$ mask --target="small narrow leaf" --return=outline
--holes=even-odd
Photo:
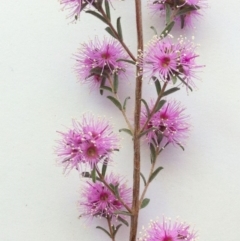
[[[126,97],[124,101],[123,108],[124,112],[126,110],[126,106],[127,102],[130,98],[131,97]]]
[[[106,86],[100,86],[100,90],[103,89],[101,90],[106,90],[112,92],[112,89],[110,87]]]
[[[143,99],[141,99],[141,100],[145,106],[147,112],[147,116],[151,115],[150,114],[150,112],[147,102]]]
[[[152,174],[149,179],[149,182],[151,182],[158,174],[163,168],[164,167],[158,167]]]
[[[156,77],[152,77],[152,78],[154,81],[154,82],[158,96],[160,94],[161,90],[161,86],[160,82]]]
[[[156,112],[160,110],[166,102],[166,100],[161,100],[156,107],[154,111]]]
[[[121,18],[120,16],[117,20],[117,30],[120,40],[123,40],[122,30],[121,25]]]
[[[166,24],[169,24],[171,17],[171,6],[169,4],[165,4],[166,14]]]
[[[91,172],[92,181],[95,183],[97,178],[96,177],[96,171],[95,166]]]
[[[197,6],[196,7],[194,6],[188,6],[190,7],[180,9],[177,13],[176,16],[187,15],[185,14],[192,12],[190,11],[195,11],[201,8]]]
[[[113,236],[115,237],[119,229],[122,225],[123,224],[120,224],[115,227],[117,228],[114,228]]]
[[[145,186],[146,186],[147,183],[145,177],[144,176],[140,171],[140,176],[141,176]]]
[[[151,143],[150,142],[150,147],[151,159],[152,163],[156,161],[156,150],[153,144]]]
[[[174,87],[168,90],[163,93],[163,96],[166,96],[175,92],[181,89],[177,87]]]
[[[183,15],[180,16],[181,25],[181,29],[183,29],[185,25],[185,16]]]
[[[127,216],[132,216],[131,213],[130,213],[126,211],[115,211],[114,214],[119,214]]]
[[[106,27],[105,29],[113,38],[117,38],[116,37],[112,31],[110,27]]]
[[[177,80],[177,76],[175,75],[174,75],[171,77],[173,84],[176,84]]]
[[[149,27],[152,29],[155,35],[158,35],[156,28],[153,26]]]
[[[120,62],[121,61],[129,63],[135,65],[137,63],[131,60],[125,59],[118,59],[117,62]]]
[[[194,90],[189,86],[187,82],[184,82],[186,81],[179,76],[177,76],[180,81],[185,85],[192,91]]]
[[[111,96],[107,96],[107,98],[111,100],[121,112],[122,108],[121,104],[118,100]]]
[[[184,152],[185,148],[179,143],[176,144],[179,145],[179,146]]]
[[[170,22],[162,32],[160,35],[160,36],[162,39],[168,35],[171,31],[175,23],[173,20],[172,22]]]
[[[91,174],[88,172],[83,172],[81,173],[82,177],[87,178],[91,178]]]
[[[120,131],[118,132],[122,132],[122,131],[127,133],[132,136],[132,133],[129,129],[123,128],[118,130]]]
[[[147,130],[141,132],[138,136],[139,139],[141,137],[152,131],[157,130],[155,127],[150,127],[152,128],[148,128]]]
[[[108,73],[101,68],[97,67],[92,69],[91,69],[90,73],[96,75],[101,76],[108,77]]]
[[[107,168],[107,163],[108,165],[107,161],[104,161],[103,165],[102,166],[102,172],[101,172],[103,177],[105,177],[106,172]]]
[[[127,221],[120,216],[117,216],[118,221],[122,222],[124,224],[128,227],[129,225]]]
[[[107,24],[107,22],[105,18],[98,13],[94,11],[90,10],[86,11],[86,13],[88,13],[96,17],[102,21]]]
[[[110,12],[109,1],[107,0],[105,0],[105,8],[106,14],[109,20],[111,21],[111,16]]]
[[[117,73],[114,73],[114,77],[113,86],[113,90],[116,95],[118,88],[118,77]]]
[[[100,89],[100,93],[102,96],[104,91],[102,90],[105,89],[101,87],[105,86],[106,78],[107,77],[103,77],[101,81]]]
[[[144,208],[149,204],[150,200],[151,199],[146,198],[142,201],[141,206],[140,208],[142,208],[140,209]]]
[[[112,238],[110,233],[105,229],[99,226],[96,227],[96,228],[101,230],[107,234],[110,238]]]

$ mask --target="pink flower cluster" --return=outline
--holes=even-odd
[[[81,165],[85,164],[92,168],[100,161],[106,160],[109,161],[111,156],[112,152],[118,148],[118,139],[117,135],[113,134],[112,128],[106,120],[102,118],[94,118],[94,116],[90,114],[84,116],[81,123],[74,121],[73,126],[74,128],[65,133],[60,132],[63,138],[59,142],[58,140],[59,145],[56,152],[65,168],[70,170],[74,168],[81,170]]]
[[[86,216],[95,217],[97,216],[109,218],[115,217],[116,219],[119,215],[115,213],[116,211],[125,210],[124,206],[122,204],[116,196],[100,181],[96,181],[95,183],[91,182],[86,182],[86,183],[81,194],[82,199],[79,203],[80,208],[83,212],[82,216]],[[117,187],[119,196],[124,203],[130,207],[131,205],[131,193],[132,191],[130,187],[129,189],[123,179],[111,173],[111,174],[105,177],[105,181],[108,185],[112,185]]]
[[[72,20],[73,22],[79,19],[80,15],[81,12],[88,6],[92,6],[96,0],[60,0],[60,4],[63,5],[63,10],[67,10],[69,11],[69,15],[68,13],[67,18],[73,19]],[[110,2],[110,0],[107,1]]]
[[[176,21],[180,23],[182,28],[186,26],[186,27],[190,27],[193,28],[194,26],[194,20],[200,18],[198,17],[202,15],[202,9],[206,8],[207,6],[206,0],[175,0],[177,1],[169,0],[159,0],[155,1],[151,1],[149,6],[151,10],[155,13],[160,13],[161,15],[165,15],[166,5],[167,5],[175,12],[174,21]],[[177,14],[178,12],[182,14]]]
[[[203,67],[203,65],[196,65],[196,59],[199,55],[194,52],[196,48],[193,43],[182,38],[178,39],[177,43],[174,43],[171,39],[161,40],[162,38],[154,37],[140,58],[139,63],[142,69],[143,75],[148,78],[154,76],[161,80],[166,82],[171,80],[175,82],[177,78],[181,78],[189,85],[195,86],[193,79],[197,78],[196,73],[199,68]]]
[[[153,143],[158,146],[161,144],[162,147],[169,143],[176,144],[181,144],[182,140],[186,138],[189,130],[189,125],[187,121],[187,116],[183,113],[185,109],[181,107],[180,103],[175,101],[171,101],[166,103],[160,110],[155,113],[149,121],[147,127],[146,125],[146,130],[151,128],[155,128],[146,134],[147,139],[149,143]],[[148,118],[147,112],[144,108],[141,112],[141,125],[144,126]],[[150,110],[152,110],[154,105],[153,100],[150,104]]]
[[[115,72],[119,77],[128,75],[126,73],[128,66],[126,62],[121,61],[121,59],[128,59],[128,57],[121,45],[114,39],[105,39],[101,42],[97,37],[93,40],[88,43],[85,43],[76,55],[76,71],[80,81],[90,84],[91,87],[100,87],[102,81],[106,80],[107,76],[112,76]]]
[[[151,222],[144,236],[141,240],[144,241],[183,241],[181,240],[190,241],[195,241],[197,236],[195,232],[194,231],[190,231],[190,226],[184,223],[181,223],[177,221],[172,223],[170,219],[168,220],[163,219],[163,222],[155,221]]]

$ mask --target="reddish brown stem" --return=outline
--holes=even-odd
[[[132,211],[133,215],[131,216],[130,237],[129,241],[136,241],[137,237],[138,218],[139,214],[139,204],[140,182],[140,138],[138,137],[140,132],[140,114],[141,108],[142,86],[142,77],[140,74],[140,69],[137,65],[136,72],[136,77],[135,100],[134,124],[135,129],[134,130],[133,141],[134,155],[133,178],[133,192]],[[143,36],[142,21],[142,17],[141,0],[135,0],[136,23],[137,33],[138,47],[138,51],[143,51]]]

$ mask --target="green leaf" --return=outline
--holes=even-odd
[[[101,90],[106,90],[112,92],[112,89],[110,87],[106,86],[100,86],[100,90],[103,89]]]
[[[106,172],[107,168],[107,166],[108,162],[105,160],[102,166],[102,172],[101,172],[103,177],[105,177]]]
[[[122,42],[123,39],[122,31],[121,24],[121,18],[120,16],[117,20],[117,30],[119,37]]]
[[[140,176],[141,176],[145,186],[146,186],[147,183],[145,177],[144,176],[140,171]]]
[[[151,157],[151,161],[152,163],[156,161],[156,150],[153,144],[151,142],[150,145],[150,149]]]
[[[96,169],[95,166],[91,172],[92,181],[95,183],[96,181]]]
[[[129,225],[127,221],[120,216],[117,216],[118,221],[122,222],[124,224],[128,227]]]
[[[113,86],[113,90],[116,95],[118,88],[118,82],[119,84],[118,80],[118,76],[117,73],[114,73],[114,77]]]
[[[163,93],[163,96],[166,96],[175,92],[181,89],[177,87],[174,87],[168,90]]]
[[[153,76],[152,78],[154,81],[154,82],[158,96],[160,94],[161,90],[161,86],[160,82],[157,78]]]
[[[165,4],[166,14],[166,24],[169,24],[171,17],[171,6],[169,4]]]
[[[150,127],[152,128],[148,128],[147,130],[141,132],[138,136],[138,138],[139,138],[145,135],[149,132],[153,131],[154,130],[158,130],[154,127]]]
[[[118,130],[120,131],[118,132],[122,132],[122,131],[127,133],[132,136],[132,133],[129,129],[123,128]]]
[[[192,6],[190,6],[180,9],[179,10],[176,15],[177,16],[185,15],[190,12],[193,11],[195,11],[201,8],[197,6],[196,7]]]
[[[124,61],[122,62],[126,62],[130,64],[134,64],[135,66],[136,62],[133,61],[128,59],[118,59],[117,62]]]
[[[91,178],[91,174],[88,172],[83,172],[81,173],[82,177],[87,178]]]
[[[105,0],[105,8],[106,14],[109,20],[111,21],[111,16],[110,12],[109,1],[107,0]]]
[[[158,35],[156,28],[153,26],[149,27],[152,29],[155,35]]]
[[[96,75],[101,76],[108,77],[108,73],[101,68],[97,67],[96,67],[92,69],[91,69],[90,73]]]
[[[131,97],[126,97],[124,101],[123,108],[124,112],[126,110],[126,106],[127,102],[130,98]]]
[[[101,230],[107,234],[110,238],[112,238],[110,233],[105,229],[99,226],[96,227],[96,228]]]
[[[147,102],[143,99],[141,99],[141,100],[145,106],[147,112],[147,116],[151,115],[150,114],[150,112]]]
[[[150,200],[151,199],[146,198],[142,201],[141,206],[140,208],[142,208],[140,209],[144,208],[149,204]]]
[[[182,79],[179,75],[177,76],[180,81],[185,85],[192,91],[194,90],[189,86],[187,82],[186,83],[184,79]]]
[[[111,96],[107,96],[107,98],[111,100],[121,112],[122,108],[121,104],[118,100]]]
[[[108,24],[105,18],[98,13],[94,11],[90,10],[86,11],[86,13],[88,13],[96,17],[105,23]]]
[[[166,100],[161,100],[157,105],[154,111],[156,112],[160,110],[166,102]]]
[[[183,15],[180,16],[181,25],[181,29],[183,29],[185,25],[185,16]]]
[[[179,145],[179,146],[184,152],[185,148],[179,143],[176,144]]]
[[[162,39],[168,35],[171,31],[175,23],[174,21],[173,21],[169,23],[165,28],[160,35],[160,36]]]
[[[129,63],[135,65],[137,63],[131,60],[125,59],[118,59],[117,62],[120,62],[121,61]]]
[[[176,84],[177,80],[177,76],[175,75],[174,75],[171,77],[173,84]]]
[[[115,211],[114,214],[119,214],[127,216],[132,216],[132,214],[126,211]]]
[[[112,37],[117,39],[114,33],[113,32],[110,27],[106,27],[105,29]]]
[[[102,96],[104,91],[102,90],[105,89],[101,87],[105,86],[106,78],[107,77],[103,77],[101,81],[100,89],[100,93]]]
[[[149,182],[151,182],[158,174],[163,168],[164,167],[158,167],[152,174],[149,179]]]
[[[115,227],[117,228],[114,228],[113,236],[115,237],[119,229],[122,225],[123,224],[120,224]]]

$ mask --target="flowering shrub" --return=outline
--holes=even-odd
[[[123,224],[130,227],[129,240],[134,241],[138,240],[147,241],[195,241],[198,233],[194,231],[186,223],[176,222],[164,218],[162,222],[152,220],[142,236],[138,238],[138,221],[140,209],[145,207],[150,203],[150,198],[146,198],[147,191],[154,178],[159,174],[163,167],[157,166],[157,160],[162,151],[175,147],[179,147],[183,149],[190,131],[189,115],[177,99],[168,99],[169,95],[186,88],[188,93],[194,89],[199,70],[205,66],[198,63],[199,56],[196,52],[196,47],[193,42],[181,36],[174,41],[171,33],[176,22],[180,24],[181,28],[188,27],[194,27],[194,18],[202,15],[202,11],[207,5],[205,0],[150,0],[148,5],[150,10],[165,17],[166,28],[160,33],[152,26],[154,35],[145,47],[143,41],[141,6],[141,0],[135,0],[137,40],[138,50],[133,53],[123,39],[121,23],[121,17],[117,18],[116,27],[111,18],[111,7],[115,1],[105,0],[60,0],[61,5],[68,13],[67,17],[73,22],[77,21],[83,12],[91,15],[108,26],[104,29],[110,36],[101,39],[97,37],[87,43],[83,43],[75,55],[75,71],[80,82],[88,84],[90,89],[99,91],[102,96],[107,98],[120,111],[127,125],[118,131],[128,133],[133,142],[133,187],[128,187],[124,177],[108,171],[109,162],[114,162],[113,152],[119,151],[119,139],[111,125],[105,118],[97,117],[90,113],[83,115],[82,120],[73,121],[73,127],[64,132],[59,132],[60,136],[56,150],[58,161],[64,167],[64,171],[75,169],[79,172],[84,181],[80,199],[78,203],[81,217],[93,219],[98,217],[106,221],[107,227],[103,226],[96,227],[109,236],[112,241],[116,241],[116,235]],[[126,110],[130,96],[121,99],[118,94],[118,87],[126,77],[132,82],[131,69],[136,68],[135,91],[134,99],[135,107],[134,115],[129,117]],[[141,162],[140,143],[141,139],[145,139],[150,153],[148,174],[141,170]],[[156,98],[152,97],[150,102],[145,100],[142,94],[142,81],[149,81],[155,83],[149,87],[154,87],[156,91]],[[140,190],[140,181],[141,177],[144,183]]]

